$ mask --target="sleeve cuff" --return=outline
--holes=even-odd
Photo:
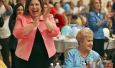
[[[6,11],[6,15],[12,15],[13,14],[13,10],[11,6],[9,11]]]

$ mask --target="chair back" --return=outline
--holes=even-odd
[[[109,38],[110,34],[109,29],[107,28],[103,28],[104,36],[108,38]]]

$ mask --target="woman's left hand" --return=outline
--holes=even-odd
[[[110,14],[109,12],[107,16],[110,18],[113,17],[113,13],[111,12]]]
[[[49,0],[44,0],[44,1],[47,5],[47,10],[43,11],[43,16],[45,21],[46,21],[50,12]]]
[[[105,64],[105,68],[113,68],[113,63],[111,62],[109,62]]]

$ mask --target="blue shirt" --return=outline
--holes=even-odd
[[[99,17],[97,14],[99,13],[95,12],[89,12],[88,16],[89,28],[93,31],[94,35],[94,38],[97,39],[104,39],[105,38],[104,35],[103,28],[107,27],[106,24],[106,20],[104,20],[104,22],[99,26],[95,25],[99,22],[101,22],[99,21],[103,19],[103,13],[100,12],[100,13]]]
[[[64,62],[63,68],[82,68],[82,64],[86,62],[85,61],[88,63],[94,61],[92,60],[96,60],[99,56],[100,55],[96,52],[92,50],[89,52],[88,56],[84,58],[85,57],[82,57],[78,50],[78,48],[75,48],[73,49],[69,51],[68,51],[67,55],[65,59],[65,64]],[[100,60],[101,64],[101,68],[104,68],[102,62]]]

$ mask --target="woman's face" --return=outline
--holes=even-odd
[[[80,0],[78,3],[79,8],[81,5],[82,7],[82,2]]]
[[[23,15],[24,12],[24,8],[21,6],[20,5],[17,9],[17,16],[18,14]]]
[[[55,6],[56,9],[59,9],[60,8],[60,4],[58,2]]]
[[[93,38],[88,38],[84,40],[81,44],[83,48],[84,49],[88,51],[92,50],[93,44]]]
[[[28,9],[30,14],[32,17],[33,18],[34,18],[40,15],[41,11],[41,9],[40,2],[37,0],[31,0],[30,4]]]
[[[101,9],[101,5],[99,0],[94,0],[94,9],[96,10],[100,10]]]
[[[44,11],[47,11],[48,7],[45,3],[44,6]]]

